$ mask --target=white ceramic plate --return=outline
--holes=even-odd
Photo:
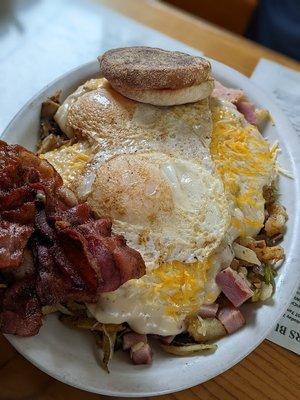
[[[264,339],[288,306],[299,279],[300,247],[298,243],[299,237],[299,208],[294,200],[299,198],[299,174],[300,156],[298,139],[290,127],[286,119],[270,99],[241,74],[222,64],[212,60],[213,75],[226,85],[243,89],[252,101],[259,106],[270,110],[275,124],[269,124],[263,134],[272,141],[278,140],[282,150],[279,159],[282,166],[293,173],[294,179],[282,177],[280,183],[281,200],[287,208],[289,216],[288,230],[283,243],[287,257],[276,280],[277,290],[273,300],[260,306],[248,304],[242,308],[248,324],[242,330],[219,341],[219,349],[211,355],[178,358],[167,355],[156,349],[152,366],[134,366],[130,364],[127,354],[116,352],[109,375],[100,369],[95,357],[93,339],[89,335],[69,329],[61,324],[55,316],[48,317],[38,336],[31,338],[20,338],[8,336],[9,340],[17,350],[35,365],[50,375],[66,383],[89,391],[108,395],[137,397],[163,394],[178,391],[201,383],[220,374],[240,361],[256,347]],[[18,143],[33,150],[38,139],[39,115],[42,101],[57,91],[62,90],[62,100],[80,84],[98,73],[98,63],[93,61],[66,74],[49,85],[24,106],[5,131],[2,138],[11,143]]]

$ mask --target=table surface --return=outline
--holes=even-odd
[[[108,6],[148,26],[164,33],[193,47],[202,51],[206,55],[233,67],[246,75],[250,76],[259,59],[263,57],[273,60],[296,70],[300,70],[300,64],[288,58],[209,24],[156,1],[134,0],[94,0]],[[239,399],[245,400],[260,399],[268,399],[272,400],[281,399],[295,400],[300,398],[300,358],[295,354],[265,340],[254,352],[234,367],[216,378],[194,388],[177,393],[153,398],[160,400],[209,400],[218,399],[222,400]],[[8,342],[1,335],[0,340],[0,400],[14,400],[18,399],[35,400],[91,400],[108,397],[87,393],[68,386],[55,380],[37,369],[16,352]]]

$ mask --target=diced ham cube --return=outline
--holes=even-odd
[[[147,336],[143,334],[139,334],[134,332],[128,332],[130,333],[125,333],[123,336],[123,350],[128,350],[130,349],[135,345],[139,343],[147,343]]]
[[[174,339],[176,335],[169,335],[167,336],[160,336],[159,339],[160,337],[160,342],[163,344],[168,345],[172,344],[171,343]]]
[[[152,351],[148,343],[139,342],[132,347],[130,351],[130,356],[134,364],[139,364],[137,365],[144,364],[151,364],[152,362]]]
[[[246,120],[251,124],[256,125],[257,123],[257,117],[255,112],[255,108],[254,104],[247,101],[238,101],[236,105],[239,112],[243,114]]]
[[[219,307],[220,306],[216,303],[212,303],[214,304],[203,304],[200,309],[198,313],[199,316],[203,318],[215,318],[216,315]]]
[[[213,91],[212,96],[215,97],[220,100],[225,100],[230,102],[234,104],[236,104],[244,95],[243,91],[239,89],[235,89],[224,87],[221,83],[216,80],[215,81],[215,86]]]
[[[219,320],[223,325],[228,333],[230,334],[236,331],[242,327],[245,323],[245,320],[242,314],[239,309],[235,307],[230,303],[229,302],[221,308],[217,313],[217,317]]]
[[[219,287],[225,295],[235,307],[238,307],[245,302],[245,301],[253,296],[253,292],[250,288],[247,281],[244,277],[240,275],[234,270],[229,267],[219,272],[216,277],[216,282]]]

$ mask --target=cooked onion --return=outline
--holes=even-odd
[[[270,283],[268,284],[264,282],[262,282],[262,284],[260,296],[260,300],[263,301],[267,300],[268,299],[272,296],[273,292],[273,285]]]
[[[256,253],[252,250],[248,248],[237,243],[233,243],[233,248],[235,255],[235,257],[239,259],[247,262],[252,264],[260,266],[262,264],[261,263],[257,257]]]
[[[187,325],[187,330],[189,334],[193,337],[196,342],[204,342],[212,340],[226,335],[226,330],[222,324],[219,320],[215,318],[211,318],[201,319],[195,317],[188,320]]]
[[[165,345],[161,344],[162,349],[168,353],[175,355],[184,356],[189,356],[193,354],[199,353],[207,350],[216,351],[217,347],[217,345],[213,344],[190,344],[183,346],[179,346]]]
[[[103,325],[103,339],[102,348],[103,356],[101,362],[103,368],[109,373],[109,363],[111,360],[114,352],[114,348],[116,340],[117,335],[117,331],[111,332],[113,331],[106,330],[105,325]]]
[[[63,314],[67,315],[72,316],[73,314],[68,308],[59,303],[56,306],[57,310],[61,312]]]
[[[58,310],[56,306],[43,306],[42,309],[42,314],[45,315],[46,315],[57,312]]]
[[[73,316],[65,315],[60,315],[59,320],[64,323],[71,328],[76,328],[89,330],[93,331],[97,331],[104,332],[104,330],[107,332],[111,333],[118,332],[124,330],[124,326],[120,324],[121,325],[111,324],[103,324],[94,319],[90,318]]]

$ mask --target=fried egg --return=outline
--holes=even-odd
[[[88,305],[90,311],[101,323],[127,323],[137,332],[167,335],[176,334],[184,330],[184,321],[187,315],[197,312],[202,304],[214,302],[220,293],[214,278],[222,266],[230,265],[233,258],[231,244],[239,235],[252,236],[260,231],[264,218],[263,186],[270,184],[275,176],[275,158],[268,143],[254,126],[250,125],[231,103],[208,99],[192,104],[170,107],[158,107],[129,100],[114,91],[105,80],[99,79],[86,83],[67,99],[57,112],[56,119],[67,136],[80,138],[77,143],[47,153],[43,156],[58,169],[66,185],[76,192],[79,198],[87,201],[98,215],[112,218],[114,232],[124,235],[129,245],[141,253],[146,263],[147,273],[142,278],[128,281],[114,292],[101,295],[97,304]]]
[[[221,179],[205,168],[200,164],[183,159],[157,152],[139,153],[117,155],[98,167],[96,176],[88,202],[94,211],[101,215],[110,216],[113,221],[113,228],[115,233],[124,234],[129,245],[141,253],[148,267],[157,267],[161,262],[176,261],[190,263],[203,260],[218,246],[228,227],[229,217],[226,198]]]
[[[195,104],[171,107],[160,107],[139,103],[125,98],[109,87],[107,82],[103,79],[85,84],[69,97],[59,110],[56,118],[65,132],[86,138],[90,145],[78,143],[68,148],[61,149],[63,158],[71,152],[76,160],[68,163],[72,168],[82,157],[82,148],[94,148],[94,157],[87,164],[83,172],[77,168],[82,178],[71,181],[70,172],[67,177],[59,164],[58,169],[66,183],[71,182],[71,187],[81,199],[86,199],[92,208],[98,215],[112,218],[114,232],[124,235],[129,245],[139,251],[149,267],[157,267],[161,262],[178,261],[189,263],[204,260],[220,243],[227,229],[230,218],[222,181],[212,162],[209,149],[212,124],[208,100],[204,100]],[[45,156],[52,164],[60,151],[59,149]],[[71,171],[74,177],[74,167]],[[97,81],[98,88],[94,89]]]

